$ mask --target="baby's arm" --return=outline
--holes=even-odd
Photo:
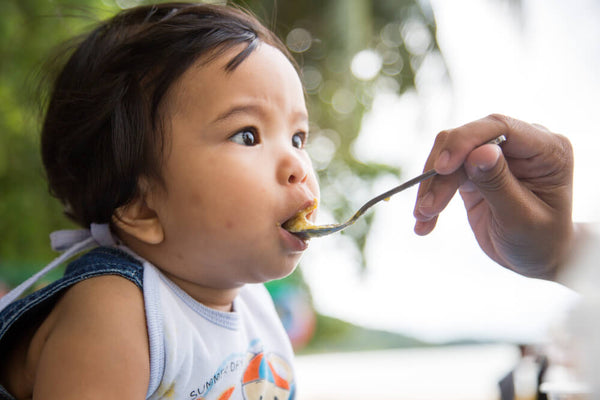
[[[149,349],[142,292],[134,284],[123,278],[116,276],[104,276],[89,279],[77,284],[69,290],[58,303],[48,319],[49,324],[47,336],[39,353],[33,391],[33,399],[59,399],[64,400],[75,399],[137,399],[141,400],[145,398],[149,380]]]

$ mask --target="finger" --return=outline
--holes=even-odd
[[[462,168],[447,175],[438,175],[431,179],[422,182],[419,186],[413,214],[416,219],[414,230],[418,235],[425,235],[429,233],[434,229],[437,222],[438,216],[448,204],[462,183],[466,180],[466,176]],[[439,159],[450,131],[442,131],[436,136],[434,145],[425,163],[424,171],[433,169],[435,164]]]
[[[460,195],[463,200],[465,208],[467,212],[471,211],[474,207],[482,202],[484,198],[479,190],[475,184],[471,181],[467,180],[464,184],[460,186],[459,191]]]
[[[430,189],[434,181],[440,181],[441,176],[437,176],[419,183],[413,216],[414,214],[416,221],[414,228],[415,233],[422,235],[426,235],[434,229],[437,221],[437,215],[431,214],[429,210],[433,204],[434,197],[433,193],[430,193]],[[439,148],[443,145],[445,132],[440,132],[436,137],[433,147],[425,163],[423,170],[424,172],[432,169],[433,165],[439,154]],[[422,213],[419,209],[421,208],[426,211]],[[429,192],[430,195],[426,196]]]
[[[421,236],[424,236],[430,233],[435,228],[437,221],[437,217],[435,217],[427,221],[418,221],[415,223],[414,230],[415,233]]]
[[[439,175],[420,183],[417,193],[417,198],[415,204],[414,214],[417,220],[424,221],[430,220],[434,216],[438,213],[430,211],[434,204],[434,200],[439,203],[439,199],[446,199],[449,201],[459,186],[459,177],[447,175],[448,177]],[[442,131],[436,136],[433,147],[426,161],[423,172],[433,169],[434,164],[438,158],[442,147],[443,148],[447,131]],[[432,188],[437,188],[433,192]],[[419,211],[422,208],[423,212]]]
[[[417,220],[426,220],[431,217],[439,214],[447,205],[457,190],[467,179],[462,168],[448,175],[439,175],[429,181],[427,185],[423,185],[420,189],[414,213]],[[477,158],[478,167],[489,169],[495,165],[501,152],[498,145],[489,144],[477,147],[476,150],[483,147],[483,150],[476,153],[482,155]]]
[[[423,172],[433,169],[434,164],[439,156],[439,154],[444,145],[445,139],[446,134],[447,136],[447,131],[442,131],[435,137],[434,144],[426,161],[423,170]],[[435,179],[429,179],[420,183],[417,194],[417,198],[422,197],[425,193],[429,191],[429,188]]]
[[[511,154],[503,146],[503,151],[506,157],[512,172],[519,179],[551,180],[557,182],[565,182],[573,180],[570,177],[573,171],[573,149],[571,143],[566,137],[556,134],[549,134],[545,139],[543,144],[539,144],[535,152],[535,155],[522,158],[518,158]]]
[[[449,203],[458,189],[466,191],[469,184],[473,185],[468,180],[465,183],[466,175],[462,174],[460,178],[452,179],[456,174],[446,176],[437,176],[438,181],[445,180],[443,183],[437,182],[423,197],[418,199],[415,209],[413,213],[415,217],[416,221],[414,228],[414,232],[419,235],[424,236],[432,232],[437,223],[439,215]],[[472,204],[479,201],[482,197],[478,190],[474,187],[471,199]]]
[[[418,221],[426,221],[436,216],[446,207],[462,183],[466,180],[466,175],[462,169],[453,174],[444,176],[438,175],[431,179],[427,190],[418,197],[413,214]]]
[[[452,197],[464,179],[464,174],[455,176],[453,179],[443,179],[439,177],[422,182],[419,186],[414,214],[417,219],[426,220],[426,217],[430,217],[441,211]],[[448,175],[457,171],[462,165],[462,163],[444,171],[440,171],[437,166],[446,164],[450,154],[448,148],[453,148],[453,143],[457,140],[470,140],[473,144],[472,149],[486,142],[481,139],[472,140],[472,131],[481,131],[479,125],[488,125],[492,122],[480,120],[466,125],[460,128],[440,132],[436,137],[433,147],[425,163],[424,172],[434,168],[443,175]],[[437,200],[444,199],[441,202],[437,201],[435,206],[431,211],[432,202],[430,201],[434,191],[438,193]],[[501,132],[499,124],[493,132]],[[468,142],[466,148],[471,148]],[[468,134],[464,139],[461,137]],[[436,191],[431,189],[436,187]],[[424,212],[419,212],[420,208]],[[500,135],[499,133],[494,138]]]
[[[414,231],[420,235],[425,235],[431,232],[434,228],[437,222],[438,215],[444,210],[466,178],[463,168],[450,175],[438,175],[431,179],[425,192],[420,195],[417,199],[413,214],[416,220]]]
[[[504,135],[508,139],[503,145],[505,156],[523,159],[534,157],[546,151],[552,147],[549,141],[553,140],[554,135],[546,129],[542,129],[538,126],[526,123],[503,115],[494,114],[446,132],[443,143],[439,144],[436,149],[437,158],[433,165],[438,173],[443,174],[451,173],[461,167],[469,153],[482,144],[500,135]]]

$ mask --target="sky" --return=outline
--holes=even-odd
[[[441,59],[437,56],[426,59],[418,76],[417,91],[404,94],[382,93],[377,97],[373,109],[364,119],[361,134],[354,147],[356,154],[365,161],[374,160],[402,167],[402,181],[420,173],[437,132],[460,125],[493,113],[501,113],[530,122],[539,123],[571,139],[575,153],[574,220],[584,222],[600,220],[600,188],[594,177],[596,150],[599,145],[600,71],[600,3],[593,0],[524,0],[520,15],[504,0],[431,0],[438,30],[437,37],[450,79],[446,77]],[[527,343],[543,342],[578,298],[574,292],[556,283],[525,278],[502,268],[488,259],[479,248],[470,230],[460,198],[456,197],[441,216],[435,231],[426,237],[414,235],[412,214],[416,193],[414,188],[378,206],[366,248],[367,270],[360,274],[355,251],[343,234],[314,240],[302,261],[303,273],[310,286],[317,311],[365,326],[398,332],[435,342],[466,339],[493,340]],[[399,183],[397,179],[386,177],[375,183],[374,195]]]

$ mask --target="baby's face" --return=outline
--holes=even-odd
[[[308,117],[301,82],[294,68],[281,52],[269,45],[261,44],[234,71],[226,72],[223,67],[241,48],[236,48],[206,65],[197,64],[188,69],[171,91],[168,97],[170,124],[167,128],[169,139],[162,173],[167,190],[154,192],[152,201],[165,233],[163,247],[171,261],[160,266],[173,276],[208,287],[229,288],[252,282],[260,282],[285,276],[293,270],[307,244],[280,226],[319,196],[318,185],[304,144],[308,134]]]

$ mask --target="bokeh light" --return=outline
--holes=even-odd
[[[368,49],[359,52],[354,56],[351,62],[351,69],[352,73],[356,78],[367,81],[375,78],[380,71],[383,63],[382,58],[376,51]]]
[[[289,32],[286,38],[286,44],[289,49],[293,52],[297,53],[301,53],[305,52],[310,49],[312,42],[312,36],[310,32],[305,29],[301,28],[295,28]]]

